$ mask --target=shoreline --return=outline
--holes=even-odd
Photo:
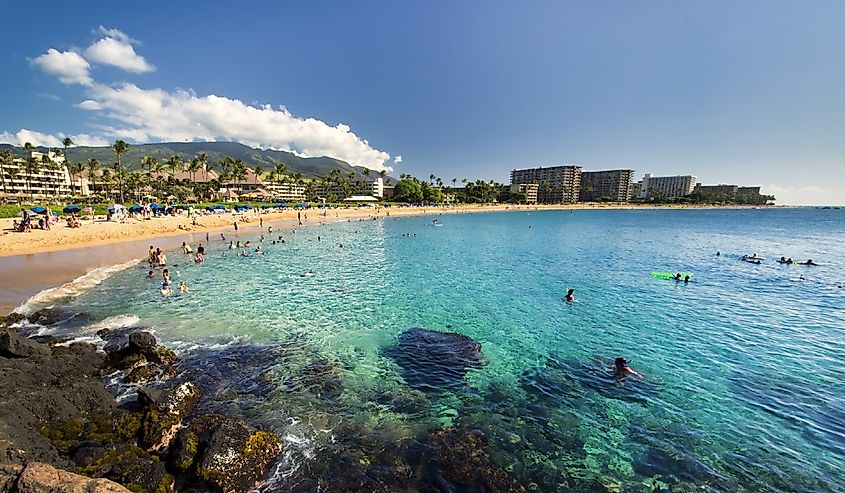
[[[0,278],[0,313],[8,314],[42,291],[63,286],[97,269],[109,267],[144,257],[150,244],[165,250],[177,249],[183,240],[194,246],[200,242],[205,242],[205,236],[227,232],[227,236],[234,235],[233,224],[236,217],[230,214],[219,216],[202,216],[199,226],[191,227],[191,220],[184,216],[158,218],[125,224],[109,223],[102,221],[87,222],[82,228],[72,229],[59,225],[48,231],[37,230],[30,233],[14,233],[7,230],[0,237]],[[303,212],[302,226],[298,225],[296,210],[261,214],[265,227],[272,226],[276,229],[311,226],[348,219],[398,217],[440,214],[556,210],[656,210],[721,209],[751,209],[743,206],[715,207],[570,204],[572,205],[424,207],[392,208],[310,209]],[[248,222],[239,221],[239,234],[257,234],[265,229],[259,229],[259,215],[247,213]],[[0,223],[5,230],[11,227],[11,219]],[[179,226],[192,228],[187,231]]]

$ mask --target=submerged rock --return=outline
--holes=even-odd
[[[282,439],[273,433],[261,431],[242,421],[234,419],[224,419],[213,432],[197,469],[198,476],[213,485],[223,490],[223,493],[247,491],[253,488],[264,476],[269,466],[282,451]]]
[[[180,428],[182,422],[195,407],[200,397],[200,392],[196,385],[191,382],[186,382],[162,393],[145,411],[141,427],[141,445],[150,450],[164,450]]]
[[[383,353],[395,361],[402,370],[402,374],[407,384],[413,388],[428,391],[440,391],[462,385],[466,374],[470,369],[482,367],[486,362],[483,356],[481,344],[467,336],[450,332],[441,332],[418,328],[412,328],[398,335],[398,344],[384,348]]]

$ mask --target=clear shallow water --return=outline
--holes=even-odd
[[[772,210],[514,212],[439,216],[442,227],[432,227],[432,216],[344,223],[283,232],[286,245],[261,244],[267,254],[239,258],[220,241],[212,241],[205,264],[195,265],[176,251],[169,255],[174,281],[187,280],[191,292],[164,299],[141,267],[129,267],[66,304],[100,322],[64,329],[83,336],[105,325],[131,324],[155,329],[157,337],[181,350],[192,378],[205,379],[210,393],[205,408],[238,413],[282,432],[289,444],[274,481],[284,487],[323,473],[320,463],[353,447],[376,451],[420,438],[425,431],[446,426],[468,426],[486,431],[494,461],[534,491],[587,490],[597,483],[623,491],[684,490],[692,484],[730,491],[840,491],[845,462],[845,288],[845,211],[781,208]],[[480,341],[487,365],[470,371],[459,385],[441,390],[409,388],[389,350],[400,333],[412,327],[454,331]],[[625,355],[645,380],[617,383],[604,372],[617,355]],[[689,285],[650,277],[650,271],[690,271],[696,275]],[[773,262],[782,255],[818,261],[822,267],[783,266]],[[768,260],[758,266],[739,261],[738,256],[754,251]],[[568,287],[574,287],[577,303],[560,302]],[[369,438],[350,445],[349,436]]]

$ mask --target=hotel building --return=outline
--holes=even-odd
[[[620,170],[594,171],[582,171],[580,189],[579,200],[583,202],[594,202],[602,200],[608,200],[612,202],[628,202],[630,194],[631,186],[634,174],[634,170],[628,169]]]
[[[574,203],[578,201],[580,191],[582,167],[567,165],[566,166],[544,167],[512,170],[510,174],[511,185],[523,185],[534,184],[538,185],[537,194],[537,202],[546,204],[565,203]]]
[[[674,198],[683,197],[689,195],[693,192],[696,182],[696,176],[690,175],[685,175],[658,177],[653,176],[650,174],[645,174],[641,182],[639,198],[644,199],[659,197],[660,198]]]

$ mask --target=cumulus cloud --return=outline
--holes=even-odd
[[[13,134],[7,131],[0,132],[0,143],[9,144],[20,146],[27,142],[37,147],[63,147],[63,139],[69,135],[61,133],[53,135],[27,129],[21,129]],[[77,146],[104,146],[110,144],[106,139],[88,134],[78,134],[69,136]]]
[[[101,27],[96,31],[101,37],[84,51],[85,57],[73,51],[63,52],[52,49],[30,62],[46,72],[58,76],[64,84],[78,83],[85,86],[86,99],[77,106],[104,118],[98,122],[96,135],[82,134],[72,137],[78,145],[106,145],[108,139],[118,138],[134,142],[169,141],[236,141],[252,147],[285,150],[304,157],[329,156],[372,169],[393,171],[384,164],[392,157],[386,152],[376,149],[353,132],[348,125],[341,123],[333,126],[314,118],[304,118],[293,115],[283,106],[247,104],[239,100],[212,94],[201,96],[186,90],[145,89],[131,83],[107,85],[93,80],[90,74],[91,64],[115,66],[129,72],[140,73],[156,70],[133,47],[139,43],[120,30]],[[52,135],[23,129],[14,135],[7,132],[0,134],[5,141],[17,144],[29,142],[35,145],[56,146],[65,135]],[[395,156],[393,163],[401,163],[403,157]]]
[[[90,64],[78,53],[71,51],[67,51],[61,52],[55,49],[51,48],[45,53],[29,61],[31,65],[39,68],[46,73],[58,77],[61,82],[65,84],[79,84],[87,86],[92,85],[92,79],[90,75]]]
[[[375,149],[343,123],[333,126],[317,119],[296,117],[283,107],[275,108],[269,105],[257,106],[248,105],[239,100],[214,95],[200,96],[188,91],[180,90],[169,92],[162,89],[144,89],[128,82],[117,86],[94,84],[89,91],[90,98],[77,105],[83,109],[100,112],[109,118],[122,123],[120,127],[102,127],[108,135],[143,142],[159,140],[170,141],[187,141],[196,140],[215,141],[222,140],[235,141],[254,147],[284,149],[305,156],[329,156],[376,170],[385,169],[384,163],[391,158],[388,153]]]
[[[136,53],[133,44],[138,43],[121,31],[116,29],[107,29],[100,25],[98,32],[104,36],[85,49],[85,56],[90,62],[114,66],[126,71],[136,73],[142,73],[154,71],[155,67],[149,63],[140,55]]]

